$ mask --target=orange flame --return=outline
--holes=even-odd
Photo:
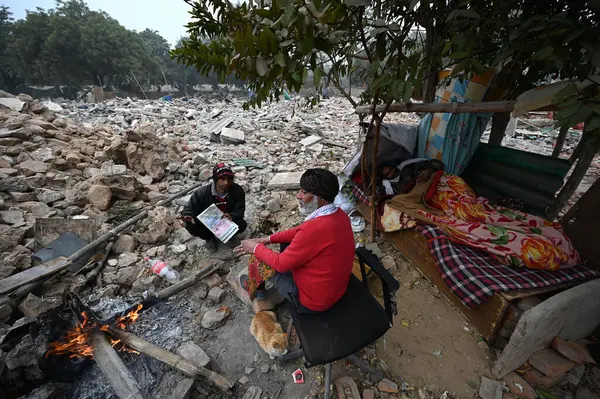
[[[110,334],[110,329],[109,325],[104,325],[100,326],[94,321],[90,319],[85,311],[81,313],[83,322],[79,323],[63,337],[59,341],[50,343],[46,354],[46,358],[50,355],[66,355],[70,358],[90,357],[93,358],[93,349],[89,343],[89,335],[95,328]],[[116,328],[124,329],[128,325],[134,323],[139,317],[143,305],[139,304],[136,308],[128,313],[124,316],[118,318],[115,323]],[[132,353],[139,354],[139,352],[129,348],[118,339],[108,337],[113,348],[120,344],[119,350],[126,351]]]

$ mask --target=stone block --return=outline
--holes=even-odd
[[[248,257],[242,257],[239,263],[232,267],[229,272],[226,279],[235,294],[242,303],[247,306],[248,309],[252,309],[253,304],[246,290],[241,287],[239,283],[239,277],[244,274],[248,274],[247,266],[248,262]]]
[[[565,374],[575,366],[575,363],[566,358],[553,349],[549,348],[541,351],[535,352],[529,359],[529,363],[538,370],[550,377],[555,377]]]
[[[189,341],[184,343],[178,348],[176,352],[181,356],[202,367],[208,367],[211,361],[209,356],[205,353],[203,349],[193,342]]]
[[[324,139],[321,137],[313,135],[312,135],[300,141],[300,144],[305,147],[309,147],[310,146],[318,143],[322,141]]]
[[[590,363],[594,363],[594,361],[591,357],[586,347],[576,342],[572,341],[566,341],[560,337],[556,337],[552,342],[551,345],[555,350],[566,358],[576,363],[581,364]]]
[[[262,389],[258,387],[254,386],[250,386],[244,395],[242,399],[260,399],[262,394]]]
[[[226,293],[224,290],[219,287],[213,287],[208,293],[208,298],[214,302],[216,303],[220,303],[223,299]]]
[[[223,128],[221,132],[220,136],[222,143],[227,144],[240,144],[245,143],[245,135],[243,131],[235,129],[227,128]]]
[[[553,296],[540,304],[524,312],[508,344],[492,368],[492,374],[499,379],[521,366],[534,352],[547,348],[555,337],[559,336],[566,340],[575,340],[589,336],[600,323],[600,296],[596,294],[600,289],[600,280],[593,280],[571,288]]]
[[[482,377],[480,386],[479,391],[479,397],[482,399],[502,399],[503,393],[503,384],[498,381],[492,380],[486,377]]]
[[[503,379],[510,391],[519,398],[534,399],[538,396],[536,392],[525,380],[515,373],[511,372],[512,373],[507,374]]]
[[[203,283],[207,285],[210,290],[211,288],[219,286],[223,282],[221,277],[218,274],[214,273],[203,279]]]
[[[300,188],[300,179],[304,172],[285,172],[283,173],[277,173],[271,180],[267,185],[267,190],[296,190]]]

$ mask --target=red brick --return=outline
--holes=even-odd
[[[594,361],[591,357],[586,347],[576,342],[572,341],[566,341],[559,337],[557,337],[552,341],[551,346],[562,355],[568,359],[576,363],[581,364],[590,363],[594,363]]]
[[[561,375],[556,377],[548,377],[538,370],[533,368],[523,373],[523,378],[533,387],[539,389],[549,389],[563,380],[566,374]]]
[[[510,304],[507,309],[504,318],[504,324],[505,326],[507,322],[518,322],[523,313],[518,307],[513,304]]]
[[[529,363],[534,367],[549,377],[556,377],[566,373],[575,366],[575,363],[564,357],[553,349],[550,348],[533,353],[529,359]]]
[[[534,389],[525,380],[515,373],[511,372],[503,378],[504,381],[511,392],[516,396],[520,398],[532,399],[536,399],[538,395]]]

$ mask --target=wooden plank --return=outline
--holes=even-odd
[[[141,392],[141,388],[112,346],[108,341],[104,333],[98,330],[90,332],[90,343],[93,348],[93,355],[94,359],[114,390],[118,397],[122,399],[143,399],[144,397]]]
[[[418,103],[396,104],[391,104],[388,109],[388,113],[407,112],[443,113],[454,113],[481,112],[485,113],[490,112],[512,112],[514,109],[515,101],[491,101],[487,102],[455,103]],[[357,106],[355,110],[355,114],[371,114],[373,111],[373,105]],[[377,105],[374,112],[383,112],[385,105]],[[557,107],[543,107],[542,110],[553,110]]]
[[[69,259],[64,257],[59,257],[48,262],[38,266],[33,267],[24,271],[0,280],[0,294],[8,293],[22,286],[56,273],[67,268],[70,263]]]

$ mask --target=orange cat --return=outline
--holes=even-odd
[[[287,347],[288,337],[286,333],[283,333],[282,327],[277,321],[275,313],[270,311],[261,311],[256,313],[251,323],[250,330],[251,334],[257,341],[262,349],[273,359],[277,356],[281,356],[287,354]]]

